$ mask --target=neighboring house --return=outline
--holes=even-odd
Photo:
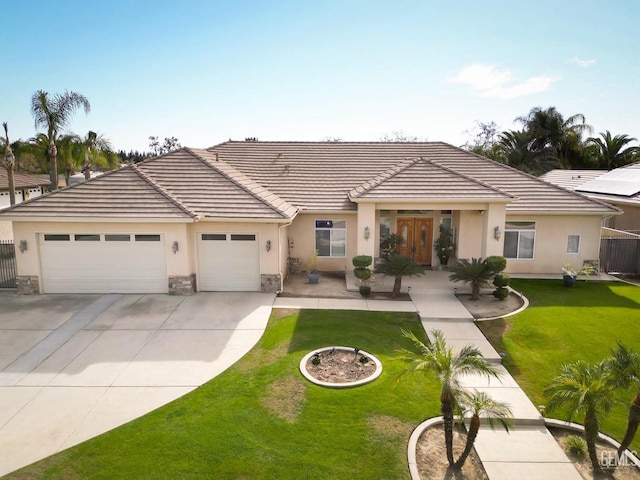
[[[609,228],[640,234],[640,161],[635,163],[609,171],[603,170],[553,170],[539,177],[546,181],[583,194],[593,199],[606,202],[617,207],[622,210],[623,214],[605,218],[603,225]]]
[[[550,184],[506,166],[444,143],[256,142],[229,141],[206,150],[184,148],[57,191],[0,213],[0,218],[13,221],[16,243],[22,242],[24,252],[17,254],[19,293],[93,292],[149,292],[187,294],[197,291],[280,291],[291,258],[298,259],[303,269],[316,250],[320,271],[342,271],[352,268],[351,258],[359,253],[379,257],[380,239],[396,231],[406,239],[400,250],[424,265],[438,265],[432,245],[441,224],[454,228],[458,259],[505,254],[509,273],[558,273],[565,260],[577,265],[598,259],[602,218],[619,213],[617,208]]]
[[[18,204],[29,199],[35,198],[40,196],[47,191],[50,184],[50,180],[45,180],[34,176],[21,174],[14,171],[15,193],[15,202]],[[0,167],[0,210],[4,209],[10,206],[10,200],[8,174],[6,169]],[[0,221],[0,241],[5,240],[12,240],[13,236],[10,222],[6,221]]]

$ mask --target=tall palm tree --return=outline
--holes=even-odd
[[[403,276],[410,276],[423,275],[424,271],[422,267],[415,262],[411,257],[405,256],[398,254],[392,254],[382,259],[383,260],[375,267],[375,273],[380,273],[391,276],[394,276],[394,286],[392,292],[392,297],[398,296],[400,292],[402,279]]]
[[[102,135],[90,130],[83,140],[83,153],[84,159],[82,165],[82,170],[87,181],[90,177],[90,171],[92,167],[101,167],[109,169],[116,168],[120,162],[119,158],[113,149],[109,140]]]
[[[544,147],[540,149],[533,149],[534,138],[527,132],[523,130],[517,131],[504,131],[500,136],[499,145],[501,153],[499,159],[504,163],[527,173],[534,175],[540,175],[560,165],[549,147]]]
[[[618,451],[619,457],[629,447],[634,438],[640,424],[640,354],[628,348],[619,341],[617,347],[612,353],[613,357],[611,363],[611,367],[614,373],[614,377],[620,387],[625,388],[634,387],[636,392],[629,405],[628,422],[626,431]]]
[[[447,460],[450,466],[454,467],[453,448],[453,437],[454,411],[456,404],[456,398],[461,389],[459,382],[459,376],[466,374],[481,374],[491,377],[499,378],[500,374],[496,366],[489,363],[483,359],[480,350],[470,345],[465,346],[458,352],[448,345],[442,331],[436,330],[432,331],[433,341],[428,346],[410,332],[402,329],[402,335],[412,341],[414,345],[414,350],[403,349],[399,351],[401,358],[410,364],[409,368],[401,373],[399,378],[411,373],[434,374],[442,387],[440,396],[441,410],[444,421],[445,440]]]
[[[471,300],[478,300],[480,295],[480,287],[491,279],[495,274],[487,263],[480,258],[472,258],[471,263],[467,259],[463,259],[455,263],[453,269],[453,273],[449,275],[449,280],[456,282],[462,281],[465,284],[470,283],[472,288],[471,296]]]
[[[75,111],[82,107],[87,115],[90,111],[90,104],[86,97],[78,93],[66,91],[64,94],[56,94],[50,97],[48,93],[42,90],[38,90],[33,94],[31,102],[31,111],[35,121],[36,128],[43,127],[47,129],[48,151],[51,185],[51,190],[58,189],[57,170],[57,150],[56,143],[60,130],[67,127]]]
[[[584,160],[582,138],[582,134],[592,132],[592,127],[587,124],[584,114],[576,114],[565,119],[553,106],[546,109],[534,106],[527,116],[519,117],[514,120],[523,125],[526,132],[530,134],[533,139],[532,148],[537,151],[541,151],[549,147],[564,169],[581,166]]]
[[[549,399],[548,410],[551,411],[561,407],[569,409],[568,421],[573,420],[579,413],[584,413],[585,438],[594,474],[603,473],[596,452],[596,442],[599,430],[599,416],[610,411],[615,401],[615,392],[616,388],[611,369],[606,361],[593,365],[587,363],[582,360],[562,366],[560,375],[555,377],[545,391]]]
[[[7,170],[8,182],[10,201],[11,206],[15,205],[15,180],[14,176],[15,158],[11,146],[8,135],[8,126],[7,122],[3,122],[3,126],[5,133],[5,151],[3,159],[4,168]]]
[[[640,147],[627,145],[637,139],[624,134],[612,136],[608,130],[604,133],[599,133],[602,138],[594,137],[587,138],[587,143],[593,147],[595,151],[595,157],[600,167],[605,168],[609,170],[631,163],[640,156]]]
[[[472,449],[478,434],[481,423],[481,415],[485,418],[492,429],[499,423],[508,433],[510,426],[510,418],[512,415],[511,409],[504,403],[493,400],[487,393],[474,390],[473,392],[461,391],[457,398],[458,403],[465,412],[471,413],[470,424],[464,449],[458,460],[454,463],[454,469],[458,470],[462,468],[466,460]]]

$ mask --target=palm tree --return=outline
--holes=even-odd
[[[612,351],[613,359],[612,357],[611,366],[615,379],[620,387],[626,389],[632,386],[635,388],[636,392],[629,406],[628,418],[628,422],[626,431],[618,451],[619,457],[629,447],[634,438],[640,424],[640,354],[627,348],[619,341],[616,349]]]
[[[583,361],[579,361],[563,366],[559,375],[554,378],[549,386],[545,389],[545,393],[549,398],[548,411],[562,407],[569,408],[568,420],[572,421],[579,413],[584,412],[584,418],[585,438],[594,474],[603,473],[596,452],[596,442],[599,431],[599,416],[610,411],[615,401],[614,393],[616,388],[608,362],[603,361],[593,366]]]
[[[15,157],[12,150],[8,135],[8,126],[7,122],[3,122],[3,126],[5,133],[5,151],[3,159],[4,166],[7,171],[9,192],[11,206],[15,205],[15,181],[14,177]]]
[[[471,413],[470,424],[464,450],[454,465],[454,469],[460,470],[464,464],[473,447],[478,434],[481,423],[481,416],[485,417],[490,427],[494,429],[497,421],[508,433],[510,425],[509,418],[512,414],[511,410],[506,404],[493,400],[488,394],[474,390],[472,393],[464,391],[460,392],[457,398],[458,403],[465,412]]]
[[[425,373],[434,374],[442,387],[440,396],[441,406],[441,411],[444,421],[445,440],[447,459],[450,466],[454,467],[453,448],[453,435],[454,411],[456,404],[456,398],[460,391],[459,376],[466,374],[481,374],[491,377],[499,378],[500,374],[496,366],[489,363],[483,359],[480,350],[470,345],[464,346],[458,353],[447,344],[442,331],[438,330],[432,331],[433,341],[427,346],[411,332],[402,329],[402,335],[412,341],[414,345],[414,350],[400,349],[401,358],[410,364],[409,368],[400,374],[400,378],[411,373]]]
[[[38,90],[33,94],[31,102],[31,111],[35,121],[36,128],[43,127],[47,129],[48,151],[51,185],[51,190],[58,189],[57,170],[57,150],[56,143],[59,131],[67,127],[73,114],[78,109],[82,107],[87,115],[90,111],[90,104],[86,97],[78,93],[65,91],[65,94],[55,94],[52,98],[46,91]]]
[[[558,162],[549,147],[544,147],[541,149],[533,149],[534,140],[528,132],[522,130],[520,131],[506,131],[501,134],[499,142],[501,153],[499,159],[501,162],[520,170],[533,175],[540,175],[558,166]]]
[[[449,280],[456,282],[462,281],[464,284],[471,283],[472,291],[471,300],[478,300],[480,295],[480,289],[481,285],[489,281],[494,276],[495,272],[493,272],[487,263],[480,258],[472,258],[471,263],[466,259],[462,259],[455,264],[453,268],[453,273],[449,275]]]
[[[584,160],[582,140],[583,133],[592,131],[592,127],[585,123],[585,116],[581,114],[575,114],[566,119],[553,107],[545,109],[536,106],[530,110],[529,115],[516,118],[515,121],[520,123],[524,126],[524,130],[533,138],[532,148],[536,151],[542,151],[549,147],[553,154],[564,168],[568,168],[581,166]]]
[[[392,297],[398,296],[400,292],[402,279],[403,276],[410,276],[423,275],[424,271],[422,267],[416,263],[411,257],[405,256],[398,254],[392,254],[382,259],[383,260],[375,267],[375,273],[380,273],[395,277]]]
[[[634,161],[640,153],[640,147],[627,145],[637,139],[624,134],[612,136],[609,130],[603,133],[598,134],[603,138],[591,137],[587,139],[587,143],[594,148],[595,157],[600,167],[610,170],[625,165]]]
[[[86,180],[90,179],[90,169],[97,166],[110,169],[117,167],[119,163],[119,158],[112,148],[110,141],[101,134],[89,130],[82,143],[84,152],[84,160],[82,164],[82,169]]]

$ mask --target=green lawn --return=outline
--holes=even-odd
[[[135,421],[23,469],[6,478],[97,479],[321,479],[338,478],[361,479],[408,479],[407,444],[410,432],[425,418],[439,415],[439,392],[434,380],[422,378],[410,378],[396,385],[393,379],[404,366],[393,358],[397,348],[411,345],[400,333],[401,328],[409,329],[424,339],[424,333],[415,314],[338,311],[293,311],[275,310],[264,336],[256,347],[238,363],[215,379],[190,394]],[[309,384],[298,372],[299,361],[308,351],[333,344],[356,346],[374,354],[383,362],[383,375],[373,383],[353,389],[332,390]]]
[[[543,391],[553,377],[558,374],[562,364],[581,359],[590,362],[598,362],[607,357],[618,339],[636,350],[640,350],[640,287],[617,282],[578,282],[575,288],[564,287],[561,280],[512,280],[511,286],[524,294],[532,302],[528,309],[515,316],[493,321],[479,323],[480,328],[498,351],[507,353],[504,364],[535,405],[546,404]],[[618,407],[602,421],[602,430],[620,440],[626,428],[627,405],[633,396],[633,392],[620,392],[619,399],[625,404]],[[640,452],[640,437],[636,436],[632,448]],[[565,420],[565,413],[557,412],[550,415]]]

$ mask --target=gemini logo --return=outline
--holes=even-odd
[[[628,456],[624,454],[620,456],[617,451],[600,451],[600,466],[607,468],[636,466],[630,461]],[[637,451],[631,451],[631,454],[637,457]]]

